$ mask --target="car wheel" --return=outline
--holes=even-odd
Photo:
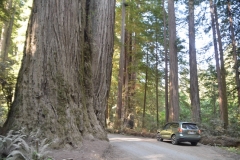
[[[172,135],[171,140],[171,141],[173,145],[177,145],[178,143],[178,142],[175,135]]]
[[[193,146],[196,146],[198,142],[191,142],[192,147]]]
[[[160,137],[160,133],[157,133],[157,137],[156,135],[157,139],[157,141],[162,141],[164,140]]]
[[[161,143],[163,140],[163,138],[160,138]]]

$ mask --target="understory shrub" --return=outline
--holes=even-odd
[[[49,144],[50,143],[46,143],[46,139],[45,139],[41,141],[37,138],[37,136],[39,132],[31,133],[31,134],[27,136],[23,131],[25,129],[23,129],[19,131],[12,131],[14,130],[9,131],[7,135],[5,136],[0,135],[0,159],[13,160],[49,160],[52,158],[47,157],[48,152],[49,153],[46,149],[48,148]]]

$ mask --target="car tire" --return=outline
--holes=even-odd
[[[163,142],[163,138],[160,138],[160,141]]]
[[[193,146],[196,146],[198,142],[191,142],[192,147]]]
[[[164,140],[160,137],[160,133],[157,133],[157,137],[156,135],[157,139],[157,141],[162,141]]]
[[[177,138],[176,140],[176,135],[172,135],[171,140],[171,141],[173,145],[177,145],[178,143]]]

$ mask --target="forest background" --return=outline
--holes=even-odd
[[[200,124],[208,131],[215,135],[227,134],[236,137],[240,136],[240,119],[239,56],[239,16],[240,2],[237,0],[209,0],[187,1],[181,0],[175,1],[176,31],[176,36],[177,42],[175,46],[177,50],[173,54],[177,57],[177,62],[171,62],[172,56],[169,44],[170,39],[169,30],[170,25],[169,22],[170,17],[167,3],[160,0],[143,1],[139,0],[126,0],[122,6],[122,1],[117,1],[116,6],[115,31],[115,39],[112,74],[111,89],[109,93],[108,105],[106,111],[106,127],[120,129],[127,127],[154,132],[167,121],[178,119],[184,121],[194,121]],[[0,81],[1,85],[0,100],[0,123],[2,126],[7,117],[7,114],[13,101],[17,76],[20,65],[25,39],[25,35],[32,2],[27,0],[1,0],[0,5],[1,9],[0,14],[1,42]],[[193,94],[191,90],[191,78],[190,71],[192,67],[191,62],[195,62],[191,58],[192,53],[190,52],[188,27],[190,19],[189,10],[190,2],[194,2],[195,10],[194,29],[196,37],[196,52],[197,72],[198,87]],[[178,69],[177,76],[178,99],[174,100],[178,103],[176,106],[172,105],[174,99],[171,95],[172,76],[171,63],[174,63]],[[194,110],[191,95],[199,93],[199,102],[200,110]],[[125,13],[125,26],[122,30],[122,17]],[[123,69],[122,78],[119,78],[120,72],[121,65]],[[178,114],[171,114],[175,109],[180,111]],[[198,119],[194,119],[194,114],[200,115]],[[124,55],[121,64],[121,55]],[[123,15],[122,11],[124,7],[125,11]]]
[[[193,40],[189,40],[190,34],[189,28],[190,18],[190,12],[191,2],[179,0],[175,2],[175,7],[177,42],[176,47],[177,62],[172,62],[178,66],[178,82],[179,104],[174,106],[180,111],[179,115],[175,115],[175,120],[190,121],[198,122],[199,124],[213,135],[219,135],[228,134],[235,137],[239,137],[239,73],[239,49],[238,45],[239,37],[239,1],[191,1],[194,6],[194,16],[193,31],[195,34],[195,43],[191,50]],[[121,28],[123,17],[121,1],[118,1],[116,6],[115,41],[115,49],[113,63],[112,81],[107,113],[107,118],[108,124],[114,128],[115,117],[121,117],[121,122],[125,122],[123,128],[127,126],[131,128],[131,124],[138,131],[144,130],[154,132],[168,121],[171,121],[171,111],[174,105],[171,105],[171,99],[177,102],[177,98],[171,98],[171,75],[171,59],[169,41],[169,9],[166,2],[156,0],[148,1],[131,1],[126,1],[125,10],[126,18],[125,23],[124,46],[124,72],[122,78],[122,104],[116,103],[119,102],[119,77],[120,73],[119,68],[120,65],[119,60],[123,49],[121,47],[124,41],[121,38],[123,31]],[[196,76],[198,82],[194,84],[191,79]],[[119,106],[121,111],[121,116],[114,115],[118,114]],[[195,96],[199,100],[194,100],[191,96]],[[194,71],[194,62],[197,67]],[[198,106],[201,109],[193,109]],[[197,74],[191,73],[190,69]],[[193,86],[198,86],[195,90]]]

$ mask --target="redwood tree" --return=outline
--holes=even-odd
[[[238,66],[239,66],[238,62],[237,45],[235,36],[233,20],[233,15],[231,7],[231,1],[229,0],[227,0],[227,10],[229,22],[229,26],[231,41],[232,47],[232,51],[234,63],[235,75],[235,79],[236,87],[238,98],[238,114],[240,114],[240,83]]]
[[[16,87],[15,99],[9,113],[7,121],[5,123],[2,131],[5,133],[9,130],[24,127],[28,132],[40,129],[42,138],[45,137],[53,141],[56,146],[62,147],[67,144],[74,146],[80,145],[82,140],[87,138],[91,138],[107,139],[104,129],[105,108],[110,84],[113,47],[113,37],[114,13],[115,1],[111,0],[100,0],[96,1],[88,0],[67,0],[63,1],[55,0],[48,1],[38,0],[33,1],[32,13],[29,22],[27,33],[23,59]]]
[[[224,123],[224,128],[227,129],[228,123],[228,105],[227,96],[226,79],[226,72],[224,64],[224,53],[222,42],[222,38],[220,30],[220,26],[218,20],[219,19],[218,16],[217,7],[215,3],[213,7],[214,11],[215,21],[218,45],[220,59],[219,57],[220,64],[219,65],[220,69],[221,83],[221,98],[222,103],[221,110],[221,119]]]
[[[170,82],[169,86],[170,98],[170,107],[169,114],[170,112],[169,119],[171,121],[178,121],[179,119],[179,114],[180,110],[179,105],[179,96],[178,87],[179,89],[178,82],[178,64],[177,51],[176,40],[177,42],[176,33],[176,22],[175,15],[174,0],[168,0],[168,16],[169,36],[169,55],[170,75]]]
[[[221,119],[224,124],[224,128],[227,128],[228,123],[227,116],[227,109],[225,105],[227,102],[225,97],[224,99],[224,95],[226,96],[225,92],[224,94],[223,83],[223,78],[221,74],[221,69],[219,61],[219,53],[216,34],[216,18],[214,16],[214,5],[212,0],[210,0],[210,5],[211,23],[213,35],[213,39],[214,49],[216,65],[217,75],[218,87],[219,95],[219,99],[220,117]]]
[[[162,0],[163,9],[162,13],[163,11],[163,21],[164,25],[163,29],[164,43],[164,50],[165,54],[164,52],[165,58],[164,57],[165,65],[165,72],[164,70],[165,76],[164,75],[165,82],[165,122],[168,122],[169,120],[169,99],[168,95],[169,97],[168,80],[169,82],[168,75],[168,58],[169,60],[168,56],[167,41],[167,35],[166,18],[166,13],[164,8],[165,0]]]
[[[197,63],[196,56],[195,35],[194,14],[194,0],[189,0],[189,53],[190,71],[190,94],[192,113],[192,120],[199,123],[201,122],[200,109],[199,89],[198,84]]]

